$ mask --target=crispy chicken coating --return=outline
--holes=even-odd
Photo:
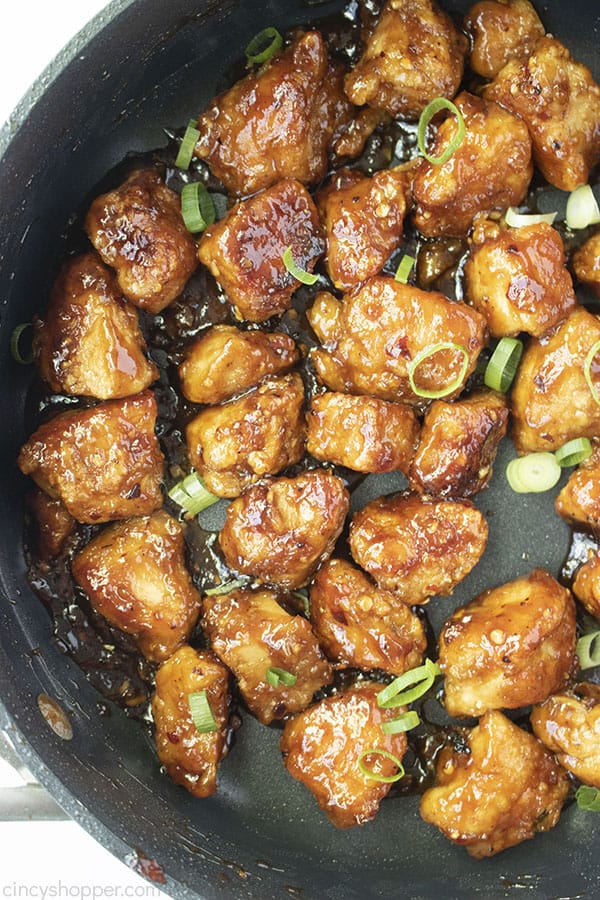
[[[420,811],[424,820],[436,826],[454,843],[463,845],[471,856],[478,859],[491,856],[549,829],[557,824],[563,804],[569,790],[569,780],[566,772],[533,736],[522,730],[501,713],[496,711],[486,713],[475,728],[468,733],[470,753],[444,749],[438,757],[436,767],[436,786],[426,791],[421,800]]]
[[[136,171],[117,189],[96,198],[90,207],[84,224],[90,240],[106,264],[115,268],[120,291],[135,305],[151,313],[158,313],[172,302],[181,292],[197,266],[196,246],[194,238],[187,230],[182,217],[179,196],[165,185],[159,174],[153,168]]]
[[[526,126],[519,118],[497,104],[463,91],[454,101],[464,119],[466,131],[463,141],[445,163],[437,166],[424,159],[414,177],[413,192],[416,206],[414,220],[419,232],[428,237],[445,235],[466,236],[476,214],[505,209],[512,205],[519,205],[526,195],[533,172],[531,157],[531,142]],[[440,157],[456,135],[456,116],[449,116],[439,127],[429,153],[434,157]]]
[[[535,451],[554,451],[573,438],[585,436],[590,437],[600,434],[600,406],[596,402],[585,377],[584,368],[589,351],[600,338],[600,320],[582,308],[576,308],[556,330],[539,340],[532,340],[525,350],[512,388],[511,407],[513,420],[512,437],[519,453]],[[596,390],[600,391],[600,368],[592,365],[589,372]]]
[[[294,178],[306,184],[318,182],[327,174],[328,149],[352,118],[351,107],[343,93],[343,67],[329,59],[322,35],[314,30],[300,36],[279,56],[238,82],[228,91],[215,98],[210,107],[198,120],[199,138],[194,154],[207,161],[213,174],[222,181],[228,191],[238,196],[250,194],[268,187],[285,178]]]
[[[409,381],[409,366],[418,355],[440,343],[455,343],[468,354],[468,365],[461,383],[447,396],[450,400],[460,393],[468,376],[474,371],[478,357],[487,337],[484,317],[465,304],[451,301],[439,292],[427,292],[385,276],[377,276],[345,296],[343,302],[324,292],[317,295],[315,302],[307,314],[312,327],[324,346],[313,351],[312,357],[320,380],[332,391],[364,394],[392,401],[401,400],[413,404],[422,405],[423,398],[414,393]],[[436,391],[452,385],[459,377],[464,358],[463,350],[442,349],[423,359],[414,372],[414,382],[419,389]]]
[[[200,612],[200,596],[193,585],[185,564],[184,553],[184,526],[161,510],[149,517],[135,517],[107,527],[88,543],[73,559],[72,568],[73,577],[87,594],[93,607],[111,623],[134,637],[143,655],[153,661],[164,661],[188,639]]]
[[[421,664],[426,647],[426,638],[421,620],[392,593],[376,587],[361,571],[342,559],[330,559],[318,572],[310,590],[310,615],[316,635],[328,658],[335,663],[336,668],[355,667],[365,669],[381,669],[397,676]]]
[[[179,367],[179,376],[183,395],[192,402],[204,404],[217,404],[259,384],[266,376],[284,374],[298,362],[300,355],[293,339],[282,332],[242,331],[233,326],[215,325],[206,330],[187,348],[185,358]]]
[[[399,716],[403,709],[386,710],[377,708],[377,695],[381,688],[381,684],[365,683],[322,700],[286,723],[280,743],[285,765],[292,777],[303,783],[314,795],[320,807],[337,828],[346,828],[364,824],[376,816],[381,801],[389,792],[391,785],[371,778],[364,774],[359,767],[361,756],[370,750],[381,750],[393,755],[400,763],[406,750],[406,734],[385,734],[381,729],[381,723]],[[369,770],[386,777],[392,777],[399,770],[392,760],[373,751],[362,759]]]
[[[409,493],[382,497],[368,504],[352,518],[349,540],[353,559],[373,577],[381,588],[392,591],[403,601],[411,605],[426,602],[431,596],[451,594],[454,588],[474,567],[484,551],[488,534],[487,523],[479,510],[469,503],[425,499]]]
[[[294,262],[303,270],[311,272],[325,247],[317,210],[310,195],[300,182],[287,179],[280,182],[267,190],[235,205],[224,218],[206,230],[200,242],[198,254],[201,262],[206,265],[223,288],[234,308],[237,318],[255,322],[261,322],[290,308],[292,294],[301,284],[287,269],[283,260],[284,253],[290,246]]]
[[[229,673],[210,651],[198,651],[184,645],[159,668],[156,677],[156,690],[152,702],[152,712],[155,725],[155,738],[159,760],[175,783],[183,786],[196,797],[205,797],[217,791],[217,770],[220,762],[227,752],[227,736],[229,712]],[[204,733],[199,732],[192,718],[188,699],[191,694],[205,692],[218,729]]]
[[[43,317],[35,318],[33,349],[41,375],[53,391],[74,395],[92,396],[101,399],[122,398],[143,391],[158,375],[158,370],[145,356],[146,345],[139,326],[137,311],[125,301],[116,287],[113,275],[91,252],[70,260],[64,267],[53,288],[49,306]]]
[[[575,253],[572,260],[574,272],[579,280],[593,289],[596,294],[600,297],[600,232],[595,232]]]
[[[536,569],[531,574],[482,593],[467,605],[455,611],[442,628],[440,636],[439,664],[445,675],[445,706],[450,716],[477,716],[491,709],[512,709],[543,701],[553,692],[563,687],[573,667],[576,641],[575,605],[571,594],[544,570]]]
[[[237,678],[241,694],[249,708],[262,723],[266,724],[305,709],[316,691],[332,681],[332,669],[324,656],[309,623],[303,616],[291,615],[279,604],[277,592],[264,590],[237,590],[223,596],[204,596],[202,625],[211,643],[212,649]],[[267,680],[267,671],[273,667],[281,669],[297,678],[295,685],[287,686],[282,682],[273,687]]]
[[[482,0],[473,5],[464,20],[464,28],[471,38],[470,66],[474,72],[487,79],[493,79],[509,60],[527,57],[538,39],[544,35],[545,29],[536,12],[529,0]]]
[[[600,556],[597,552],[585,562],[578,569],[572,584],[572,590],[574,595],[589,613],[600,621]],[[600,514],[600,497],[597,507]]]
[[[483,389],[467,398],[450,403],[440,400],[434,401],[426,412],[418,448],[409,471],[409,480],[412,487],[419,492],[438,497],[471,497],[487,486],[492,474],[492,468],[498,445],[506,433],[508,417],[506,396]]]
[[[318,459],[335,463],[359,472],[374,473],[398,470],[406,473],[414,453],[419,431],[419,422],[412,408],[405,404],[388,402],[377,398],[329,392],[313,396],[308,415],[308,452]]]
[[[449,16],[430,0],[387,0],[373,33],[368,37],[363,55],[345,80],[346,94],[357,107],[366,104],[377,109],[383,109],[394,115],[416,120],[427,104],[438,96],[453,98],[461,81],[468,44],[466,38],[455,26]]]
[[[600,788],[600,687],[592,683],[580,683],[572,690],[551,696],[541,705],[534,707],[531,716],[531,723],[535,734],[544,745],[555,754],[560,764],[586,784]]]
[[[76,522],[66,509],[60,500],[51,498],[42,490],[36,488],[26,496],[27,509],[35,523],[35,553],[39,561],[46,564],[61,554],[64,550],[71,537],[75,534]]]
[[[334,175],[332,179],[317,195],[317,203],[326,234],[327,244],[325,263],[328,273],[337,289],[346,290],[379,273],[392,252],[401,242],[406,205],[407,178],[404,172],[397,170],[382,170],[369,178],[356,170],[344,169]]]
[[[534,159],[545,178],[554,186],[566,191],[571,191],[588,180],[589,173],[596,163],[600,152],[600,88],[595,82],[588,68],[572,59],[568,50],[554,37],[541,37],[531,53],[525,60],[515,59],[508,62],[484,92],[485,98],[496,101],[526,122],[532,139]]]
[[[570,523],[580,528],[589,529],[596,531],[600,529],[600,448],[597,444],[592,455],[578,466],[576,470],[572,472],[566,485],[562,488],[555,501],[555,508],[558,514]],[[573,412],[578,408],[573,405]]]
[[[186,438],[189,458],[192,465],[202,476],[209,491],[221,497],[234,497],[265,475],[272,475],[299,461],[304,452],[306,427],[303,409],[304,389],[301,377],[294,373],[282,377],[270,379],[248,394],[220,406],[204,409],[187,425]]]
[[[321,468],[304,472],[294,478],[265,479],[263,483],[253,486],[229,505],[224,526],[219,536],[219,542],[228,566],[238,572],[255,575],[260,581],[294,589],[306,583],[321,563],[328,558],[342,529],[349,506],[349,495],[341,479]]]
[[[134,397],[101,403],[94,407],[62,413],[40,426],[21,449],[17,462],[22,472],[30,477],[53,498],[59,498],[72,516],[80,522],[98,523],[138,515],[147,515],[161,507],[163,500],[160,488],[164,462],[154,430],[157,412],[156,400],[149,390]]]

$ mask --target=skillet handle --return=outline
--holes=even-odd
[[[50,821],[69,820],[68,816],[41,785],[35,781],[20,759],[6,731],[0,730],[0,758],[10,765],[25,783],[17,787],[0,788],[0,821]]]

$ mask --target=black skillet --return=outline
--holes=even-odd
[[[376,821],[361,829],[336,832],[301,785],[289,778],[278,758],[278,733],[246,717],[235,747],[221,769],[219,794],[199,802],[162,776],[145,730],[114,707],[108,717],[99,715],[98,696],[75,664],[52,645],[48,615],[26,584],[22,546],[23,496],[26,486],[13,461],[25,436],[24,409],[31,373],[13,362],[8,351],[11,330],[44,305],[64,247],[63,233],[73,212],[82,208],[102,176],[130,150],[145,150],[164,144],[163,128],[181,124],[204,107],[253,34],[269,24],[283,29],[338,11],[344,3],[298,0],[114,0],[50,68],[43,88],[32,90],[0,135],[1,172],[0,193],[0,409],[3,467],[0,530],[0,693],[3,722],[27,763],[65,809],[109,849],[179,897],[234,898],[328,897],[332,900],[365,900],[370,897],[443,898],[597,898],[600,881],[600,817],[568,806],[557,828],[487,861],[475,862],[418,818],[416,797],[386,800]],[[481,563],[450,600],[438,600],[430,612],[437,625],[457,603],[464,603],[482,589],[543,565],[557,573],[568,549],[569,531],[553,513],[550,495],[517,497],[504,491],[502,472],[512,447],[505,441],[492,487],[477,500],[490,522],[490,543]],[[547,29],[562,38],[574,55],[592,68],[600,80],[600,24],[598,0],[549,0],[538,8]],[[71,741],[52,732],[37,706],[40,693],[59,702],[73,727]],[[464,0],[449,0],[443,5],[457,15],[467,10]]]

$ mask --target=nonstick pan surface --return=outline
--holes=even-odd
[[[13,362],[7,347],[13,328],[44,306],[65,245],[64,235],[72,216],[86,207],[97,182],[130,151],[145,151],[165,143],[163,129],[183,124],[207,104],[253,34],[272,23],[281,29],[316,20],[342,8],[344,3],[295,0],[115,0],[57,60],[0,134],[0,386],[2,489],[0,500],[0,694],[5,722],[31,769],[72,815],[113,852],[162,884],[173,895],[206,898],[325,898],[344,900],[375,898],[572,898],[597,897],[600,880],[600,817],[569,806],[555,830],[486,861],[474,861],[419,819],[417,798],[388,799],[372,824],[340,833],[329,824],[306,789],[289,777],[279,759],[279,733],[246,716],[234,750],[222,765],[218,795],[199,802],[162,776],[147,733],[114,707],[109,716],[100,715],[99,696],[76,665],[53,646],[47,612],[27,586],[22,547],[24,479],[18,473],[14,461],[25,434],[27,390],[33,375]],[[569,545],[569,530],[553,512],[551,495],[508,496],[501,476],[512,446],[504,441],[493,485],[476,499],[490,523],[490,541],[482,561],[449,600],[436,601],[429,611],[437,627],[454,607],[486,588],[526,573],[539,564],[558,573]],[[551,0],[537,7],[548,31],[555,33],[600,81],[600,26],[598,0]],[[72,739],[66,741],[49,728],[37,705],[40,693],[58,701],[72,725]],[[444,7],[461,16],[468,4],[447,0]]]

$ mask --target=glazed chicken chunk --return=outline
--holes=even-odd
[[[577,303],[570,274],[567,270],[563,242],[557,231],[545,222],[517,228],[503,228],[496,222],[485,220],[476,224],[471,240],[470,254],[465,267],[466,291],[468,301],[485,316],[492,335],[498,338],[523,332],[539,337],[562,321]]]
[[[527,192],[533,172],[531,157],[531,142],[526,126],[519,118],[492,101],[463,92],[454,101],[464,119],[466,131],[463,141],[445,163],[435,165],[424,159],[414,177],[413,192],[416,207],[414,221],[420,232],[427,237],[446,235],[467,235],[476,214],[499,210],[521,203]],[[440,157],[454,139],[456,132],[456,116],[449,115],[440,125],[429,153],[434,157]]]
[[[103,402],[94,407],[62,413],[40,426],[21,449],[18,459],[19,468],[53,498],[59,498],[72,516],[80,522],[97,523],[139,515],[147,515],[161,507],[163,499],[160,487],[163,471],[163,458],[154,430],[157,413],[156,400],[150,390],[131,398]]]
[[[600,88],[594,81],[588,68],[572,59],[568,50],[556,39],[548,36],[539,39],[530,55],[524,60],[515,59],[508,62],[483,93],[487,99],[496,101],[519,117],[526,123],[531,135],[535,162],[548,182],[561,190],[570,191],[585,183],[600,154]]]
[[[135,394],[145,389],[158,377],[158,370],[145,356],[146,345],[139,327],[137,310],[124,300],[117,288],[112,274],[92,253],[74,258],[65,265],[54,286],[46,313],[35,321],[33,351],[42,377],[54,391],[71,395],[91,396],[101,399],[121,398]]]
[[[600,621],[600,556],[597,551],[581,565],[577,571],[572,586],[573,593],[577,599],[591,615]],[[600,513],[600,502],[598,508]]]
[[[380,498],[368,504],[352,518],[349,540],[353,559],[373,577],[381,588],[394,592],[398,598],[410,605],[424,603],[432,596],[450,594],[476,564],[484,551],[488,534],[487,524],[480,511],[469,503],[423,499],[413,494],[401,494]]]
[[[317,203],[326,234],[327,245],[325,263],[329,276],[337,289],[346,290],[379,273],[392,252],[401,242],[406,205],[407,174],[398,170],[382,170],[369,178],[356,170],[345,169],[335,174],[332,179],[317,195]]]
[[[184,553],[184,526],[161,510],[149,517],[135,517],[107,527],[88,543],[73,559],[72,572],[77,583],[87,594],[93,607],[111,623],[134,637],[143,655],[153,661],[164,661],[187,640],[198,617],[200,609],[200,596],[193,585],[185,564]]]
[[[381,669],[397,676],[421,664],[426,647],[426,638],[421,620],[392,593],[378,588],[361,571],[342,559],[330,559],[318,572],[310,590],[310,618],[319,641],[327,656],[338,668],[353,667],[365,669]]]
[[[470,855],[478,859],[491,856],[549,829],[557,824],[570,784],[567,773],[533,736],[520,729],[501,713],[496,711],[486,713],[475,728],[469,732],[469,753],[446,748],[438,756],[436,767],[436,785],[425,792],[419,809],[424,820],[440,829],[452,842],[464,846]]]
[[[301,284],[286,268],[283,258],[287,248],[291,248],[292,260],[303,270],[311,272],[325,248],[317,211],[310,195],[300,182],[288,179],[234,206],[223,219],[206,230],[200,242],[198,252],[200,261],[209,268],[226,293],[238,318],[254,322],[261,322],[290,308],[292,294]]]
[[[340,829],[364,824],[376,816],[381,801],[389,792],[391,784],[370,778],[362,772],[359,766],[361,759],[368,770],[386,777],[391,777],[399,771],[393,760],[374,751],[381,750],[392,755],[400,763],[407,747],[406,734],[385,734],[381,729],[381,723],[398,716],[402,709],[387,710],[377,708],[377,694],[382,688],[381,684],[365,683],[321,701],[287,722],[280,743],[285,765],[291,775],[310,790],[332,823]]]
[[[175,783],[183,786],[196,797],[205,797],[217,791],[217,770],[220,762],[227,752],[227,736],[229,712],[229,673],[210,651],[198,651],[188,646],[183,646],[161,665],[156,676],[156,690],[152,702],[152,712],[155,725],[155,738],[159,760]],[[217,726],[215,730],[203,733],[198,731],[191,714],[189,696],[204,692]]]
[[[292,616],[282,608],[274,591],[264,590],[236,590],[223,596],[204,596],[202,625],[211,643],[212,649],[237,679],[241,695],[250,709],[262,723],[266,724],[305,709],[316,691],[332,681],[332,671],[320,648],[309,622],[301,615]],[[267,673],[273,668],[283,670],[297,679],[292,686],[281,682],[274,687],[267,679]]]
[[[591,287],[596,294],[600,297],[600,232],[597,232],[584,243],[575,253],[573,257],[573,267],[575,274],[580,281]]]
[[[429,102],[439,96],[450,98],[454,96],[462,79],[465,57],[468,47],[467,39],[455,26],[449,16],[430,0],[387,0],[373,33],[368,36],[364,53],[345,81],[346,94],[357,107],[366,104],[377,109],[384,109],[392,115],[415,120]]]
[[[572,690],[553,695],[540,705],[533,708],[531,722],[535,735],[551,752],[555,753],[560,764],[586,784],[600,788],[600,687],[593,683],[580,683]]]
[[[187,426],[186,437],[189,458],[192,465],[201,475],[209,491],[221,497],[234,497],[264,475],[274,474],[299,461],[303,454],[305,441],[304,390],[302,380],[297,373],[268,380],[248,394],[220,406],[207,408],[200,412]]]
[[[329,60],[325,43],[319,31],[309,31],[299,37],[279,56],[238,82],[228,91],[215,98],[210,107],[198,120],[200,135],[194,154],[207,161],[213,175],[222,181],[228,191],[238,196],[247,195],[268,187],[283,179],[294,178],[306,184],[318,182],[326,175],[328,164],[328,149],[351,119],[351,107],[343,93],[343,71],[342,66]]]
[[[486,327],[484,318],[465,304],[452,302],[439,292],[426,292],[383,275],[371,279],[358,289],[346,295],[342,303],[326,292],[319,293],[307,314],[312,327],[323,346],[313,351],[312,358],[320,380],[332,391],[364,394],[387,400],[421,404],[423,398],[413,391],[409,378],[409,367],[418,355],[440,344],[457,344],[461,348],[442,347],[422,360],[413,373],[414,385],[421,390],[437,391],[459,382],[447,398],[452,399],[460,393],[468,376],[474,371],[479,353],[485,343]],[[468,358],[466,370],[460,380],[465,354]]]
[[[419,430],[419,422],[412,408],[405,404],[388,402],[377,398],[329,392],[313,396],[308,415],[308,437],[307,450],[317,459],[334,463],[359,472],[374,473],[398,470],[406,473],[413,457]]]
[[[519,453],[535,451],[554,451],[575,437],[593,437],[600,434],[600,408],[591,391],[585,376],[585,363],[591,349],[600,338],[600,320],[582,308],[576,308],[558,328],[544,338],[531,341],[523,355],[512,389],[512,437]],[[588,371],[597,393],[600,389],[600,367],[592,362]]]
[[[487,79],[493,79],[509,60],[527,57],[538,39],[544,35],[545,29],[536,12],[529,0],[482,0],[471,7],[464,21],[465,30],[471,38],[472,46],[470,57],[470,65],[474,72]]]
[[[303,473],[294,478],[265,479],[263,483],[253,486],[229,505],[224,526],[219,536],[219,542],[228,566],[238,572],[253,575],[261,581],[294,589],[306,583],[321,563],[328,558],[342,529],[349,506],[349,495],[340,478],[323,469],[315,469]]]
[[[182,217],[179,196],[165,185],[159,174],[153,168],[136,171],[118,188],[95,199],[88,212],[85,223],[88,236],[105,263],[115,269],[120,290],[135,305],[155,315],[170,304],[181,292],[197,266],[196,245],[193,237],[187,230]]]
[[[440,637],[439,664],[445,675],[445,706],[450,716],[477,716],[491,709],[512,709],[543,701],[553,692],[563,687],[573,667],[576,639],[575,605],[571,594],[544,570],[536,569],[529,575],[482,593],[467,605],[455,611],[443,627]]]
[[[426,412],[418,448],[409,471],[409,483],[418,492],[438,497],[472,497],[487,485],[492,475],[492,468],[498,445],[507,431],[508,409],[505,395],[483,390],[449,404],[442,400],[435,400]]]
[[[28,510],[35,524],[35,555],[44,566],[57,557],[64,551],[71,537],[75,534],[76,524],[74,519],[68,512],[60,500],[51,498],[42,490],[35,488],[26,498]]]
[[[571,476],[556,498],[555,503],[556,512],[568,522],[580,528],[596,531],[600,530],[600,447],[596,445],[592,454],[588,459],[581,463]]]
[[[280,332],[250,331],[244,332],[233,326],[225,325],[215,325],[204,332],[187,348],[184,360],[179,367],[179,376],[183,395],[192,402],[204,404],[218,404],[257,385],[267,376],[284,374],[298,362],[300,355],[292,337]]]

